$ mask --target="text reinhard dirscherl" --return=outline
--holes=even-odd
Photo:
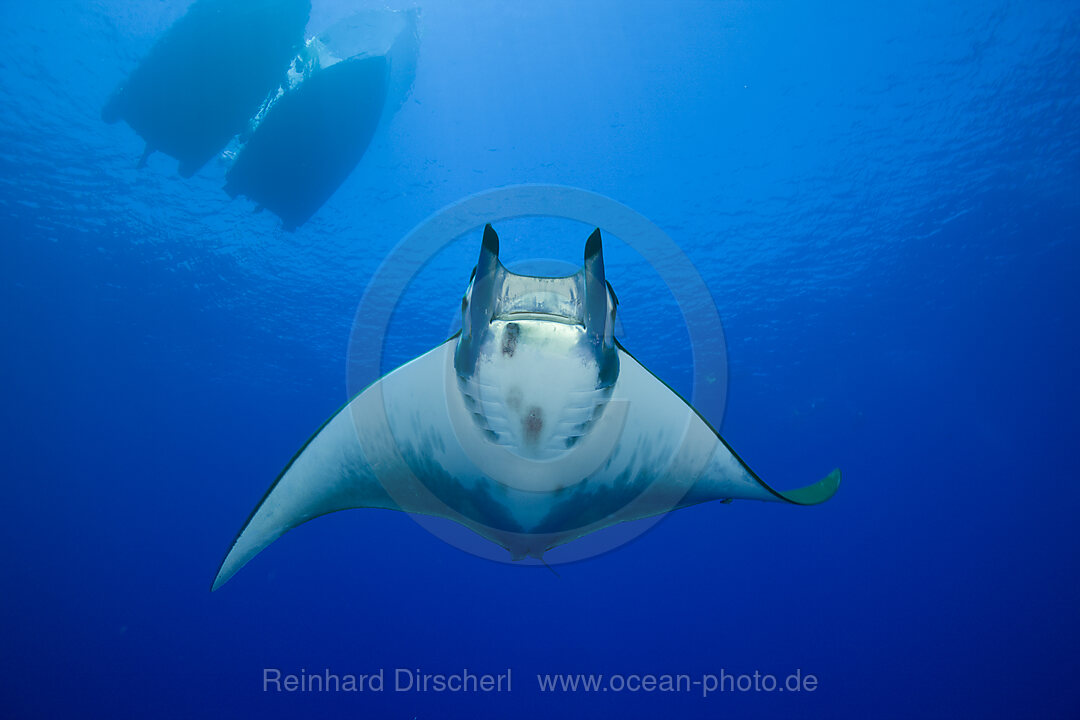
[[[336,674],[328,668],[320,672],[309,672],[303,668],[296,672],[287,674],[276,668],[264,668],[262,686],[263,692],[383,692],[388,689],[397,692],[508,692],[512,690],[510,668],[501,674],[475,673],[467,669],[451,673],[425,673],[418,669],[396,668],[391,671],[381,668],[369,674]]]
[[[410,668],[378,669],[368,674],[334,673],[329,668],[319,671],[298,670],[287,674],[278,668],[263,668],[262,691],[267,692],[287,693],[358,692],[450,692],[483,693],[512,691],[512,671],[509,667],[502,673],[477,673],[464,668],[460,672],[430,673]],[[751,674],[733,674],[721,669],[719,674],[707,673],[694,676],[687,674],[553,674],[535,675],[540,693],[612,692],[616,693],[699,692],[702,697],[725,692],[794,692],[811,693],[818,689],[818,677],[798,669],[784,677],[755,671]]]

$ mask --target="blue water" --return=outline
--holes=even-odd
[[[184,0],[65,2],[0,5],[0,334],[3,344],[0,701],[4,717],[814,717],[1076,717],[1080,710],[1080,540],[1076,531],[1077,339],[1080,309],[1080,9],[1075,2],[838,3],[432,2],[422,5],[422,41],[413,91],[336,194],[297,232],[222,192],[226,163],[213,161],[187,181],[162,154],[136,170],[143,143],[126,125],[101,123],[102,103],[189,3]],[[383,259],[416,224],[464,196],[522,182],[584,187],[634,208],[678,242],[709,287],[723,319],[730,379],[721,432],[764,478],[785,489],[814,481],[838,465],[845,477],[837,497],[816,509],[747,502],[680,509],[628,546],[551,572],[482,560],[443,543],[404,515],[374,510],[331,514],[285,535],[213,595],[212,574],[241,522],[293,452],[346,397],[346,354],[358,301]],[[682,313],[642,260],[614,239],[606,247],[627,348],[680,391],[692,392],[691,356]],[[478,246],[478,234],[451,245],[415,278],[393,318],[384,361],[390,368],[435,345],[451,328]],[[264,693],[263,668],[358,674],[412,667],[431,673],[514,673],[511,693]],[[818,680],[813,692],[539,692],[537,673],[789,675],[797,670]],[[507,263],[541,257],[577,264],[585,237],[564,222],[514,221],[500,229]],[[318,31],[357,8],[344,0],[314,0],[308,31]]]

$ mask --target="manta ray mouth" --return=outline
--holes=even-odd
[[[492,319],[513,320],[526,319],[585,325],[584,289],[581,275],[557,278],[541,278],[526,276],[516,276],[506,273],[503,278],[503,287],[495,298]]]
[[[584,327],[584,323],[582,317],[571,317],[563,315],[539,311],[529,311],[517,310],[500,314],[492,319],[496,321],[512,322],[523,321],[536,321],[557,323],[567,325]]]

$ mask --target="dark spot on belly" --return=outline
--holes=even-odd
[[[529,410],[524,419],[524,430],[525,438],[528,443],[534,444],[538,441],[540,433],[543,427],[542,411],[539,407],[533,406]]]
[[[512,357],[515,352],[520,330],[519,326],[515,323],[509,323],[506,327],[503,336],[502,353],[507,356]]]

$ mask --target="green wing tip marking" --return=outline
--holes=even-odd
[[[821,480],[809,486],[786,491],[774,491],[784,499],[792,503],[803,505],[815,505],[824,502],[832,497],[836,492],[839,486],[841,478],[841,473],[839,469],[835,469]]]

